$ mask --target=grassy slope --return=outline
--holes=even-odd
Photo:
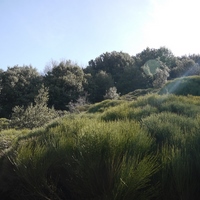
[[[114,101],[108,100],[94,105],[89,108],[87,113],[72,116],[71,114],[62,119],[55,121],[43,128],[31,131],[18,131],[12,130],[2,131],[1,135],[4,139],[1,145],[1,152],[5,154],[0,158],[0,190],[3,197],[7,195],[13,199],[28,199],[40,199],[137,199],[198,199],[200,194],[198,189],[200,185],[200,160],[199,162],[200,149],[199,145],[200,139],[199,128],[200,130],[200,97],[190,96],[162,95],[149,94],[132,101],[123,101],[125,100]],[[4,143],[10,146],[3,146]]]

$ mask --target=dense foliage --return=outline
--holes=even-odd
[[[174,79],[173,81],[169,81],[164,87],[160,89],[159,93],[162,94],[166,94],[170,93],[178,95],[189,95],[200,96],[200,76],[188,76],[190,77],[185,77]]]
[[[158,49],[153,49],[147,48],[134,56],[128,54],[123,52],[107,52],[102,54],[96,58],[89,61],[87,66],[83,69],[75,63],[69,60],[65,60],[60,62],[52,61],[52,65],[45,68],[45,74],[39,74],[36,69],[31,66],[19,66],[9,67],[6,71],[0,70],[0,117],[10,119],[12,115],[12,111],[15,106],[18,106],[27,108],[32,103],[33,103],[39,89],[44,85],[48,88],[49,92],[48,107],[51,108],[52,106],[57,110],[69,110],[69,104],[77,103],[77,100],[81,98],[85,99],[85,103],[91,103],[102,102],[110,89],[111,88],[116,88],[115,96],[124,95],[139,89],[143,89],[145,90],[151,88],[160,89],[169,80],[182,77],[191,76],[196,76],[200,75],[200,55],[192,55],[179,57],[175,57],[171,51],[165,47],[161,47]]]
[[[39,74],[36,69],[31,66],[22,66],[24,67],[17,66],[13,66],[15,67],[8,68],[6,72],[2,71],[0,73],[0,96],[1,94],[0,101],[0,117],[4,117],[8,118],[11,117],[11,114],[13,107],[18,106],[28,106],[29,103],[33,101],[36,94],[41,85],[41,81],[42,77]]]
[[[83,71],[79,66],[75,64],[70,61],[63,61],[58,64],[58,65],[54,66],[52,70],[47,72],[47,73],[44,78],[44,80],[45,86],[49,88],[49,106],[54,106],[55,109],[60,110],[66,110],[67,106],[70,101],[74,101],[80,96],[83,91],[83,85],[85,81],[84,79],[84,75]]]
[[[48,96],[48,89],[43,86],[42,87],[38,92],[38,95],[36,96],[34,100],[34,104],[31,103],[27,108],[24,108],[24,106],[14,106],[10,124],[10,126],[13,128],[20,129],[27,128],[31,129],[35,128],[40,127],[49,122],[53,119],[59,116],[59,115],[55,110],[54,108],[48,108],[47,104],[48,102],[49,97]]]
[[[150,199],[175,200],[189,199],[198,200],[200,194],[199,190],[200,182],[200,164],[199,160],[200,150],[199,145],[200,137],[199,133],[200,125],[200,97],[190,96],[162,95],[153,94],[140,97],[133,101],[117,100],[106,100],[91,107],[87,113],[75,115],[70,114],[49,124],[43,128],[32,130],[2,130],[0,136],[0,194],[2,199],[36,199],[40,200],[47,199],[91,200],[98,199],[107,200],[112,199],[127,200],[131,199],[146,200]]]

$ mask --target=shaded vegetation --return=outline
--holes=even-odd
[[[43,84],[47,89],[48,87],[49,95],[47,105],[50,110],[53,106],[57,112],[70,111],[70,105],[77,105],[79,99],[85,99],[85,102],[90,103],[95,103],[103,101],[105,99],[118,99],[121,95],[123,96],[136,91],[145,91],[163,88],[167,81],[189,76],[200,76],[200,55],[194,55],[178,57],[174,56],[172,52],[167,47],[162,47],[155,49],[146,47],[142,52],[132,56],[127,53],[114,51],[104,53],[89,61],[87,66],[83,69],[76,63],[69,60],[63,60],[60,62],[53,61],[45,68],[45,72],[43,74],[39,74],[36,69],[29,65],[8,67],[6,71],[0,70],[0,117],[3,118],[11,119],[14,107],[19,106],[25,109],[29,106],[34,104],[34,100]],[[190,94],[199,95],[198,89],[199,83],[191,79],[190,84],[187,80],[185,84],[181,80],[181,84],[183,88],[176,92],[178,94]],[[169,90],[162,90],[162,92],[169,92]]]
[[[173,81],[169,81],[159,92],[159,94],[165,94],[170,93],[178,95],[189,95],[200,96],[200,76],[188,76],[190,77],[185,77],[174,79]]]

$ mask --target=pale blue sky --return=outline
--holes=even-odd
[[[200,4],[197,0],[95,0],[0,0],[0,68],[6,70],[9,65],[11,67],[18,64],[19,66],[32,64],[31,65],[37,68],[39,72],[42,72],[47,64],[52,60],[59,61],[63,59],[70,59],[76,62],[83,67],[87,66],[88,61],[97,57],[102,53],[114,51],[122,51],[134,55],[144,50],[147,46],[151,48],[157,48],[164,46],[170,48],[175,55],[179,55],[196,53],[200,53],[200,48],[198,45],[198,40],[200,36],[199,19],[198,9]]]

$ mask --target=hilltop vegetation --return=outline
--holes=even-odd
[[[77,64],[67,61],[56,63],[49,67],[44,75],[39,74],[36,69],[29,66],[16,66],[0,72],[0,198],[6,200],[112,200],[128,200],[132,199],[143,200],[198,200],[200,195],[199,189],[200,185],[200,148],[199,144],[200,140],[200,75],[200,56],[196,55],[179,57],[175,57],[168,49],[162,47],[158,49],[146,49],[135,56],[120,52],[105,53],[90,62],[86,69],[81,69]]]
[[[128,54],[123,52],[107,52],[102,54],[96,58],[89,61],[87,66],[83,69],[75,63],[69,60],[65,60],[60,62],[53,61],[49,66],[46,66],[44,74],[39,74],[37,70],[31,66],[17,66],[9,67],[6,71],[0,70],[0,117],[3,118],[11,119],[13,113],[13,109],[17,106],[26,108],[31,105],[35,104],[34,100],[43,86],[48,89],[48,97],[47,106],[50,110],[52,107],[57,111],[70,111],[70,105],[79,104],[100,102],[106,98],[111,99],[132,92],[136,90],[159,89],[165,85],[167,81],[182,77],[200,75],[200,55],[194,55],[178,57],[175,57],[171,51],[164,47],[157,49],[153,49],[147,48],[134,56]]]
[[[191,76],[189,77],[185,77],[174,79],[173,81],[169,81],[159,92],[159,94],[168,94],[185,95],[189,95],[200,96],[200,88],[199,90],[200,82],[200,76]]]

